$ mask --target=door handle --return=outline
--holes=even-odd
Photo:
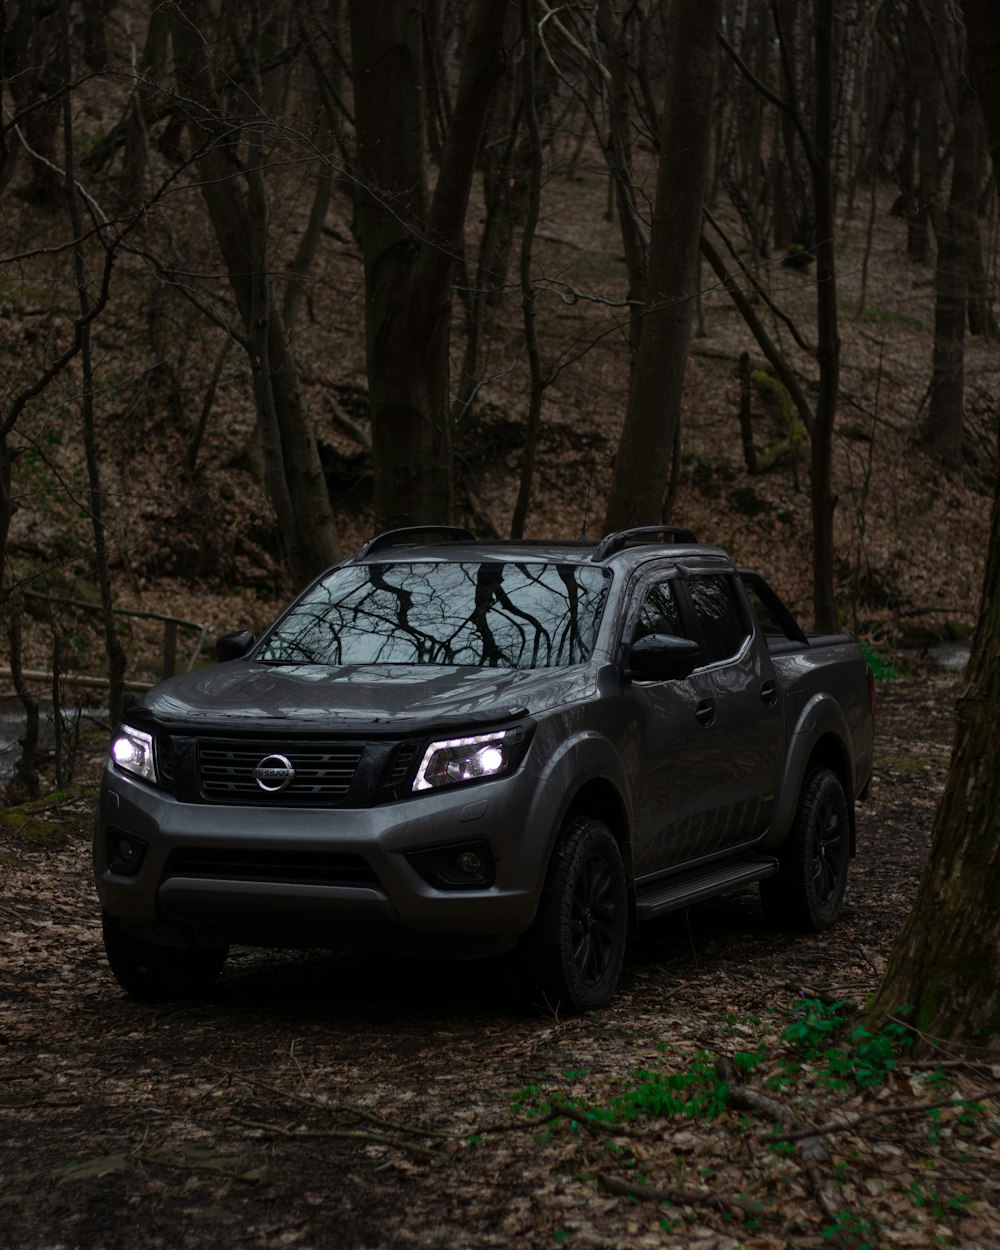
[[[705,727],[711,726],[716,721],[716,708],[713,700],[702,700],[697,705],[695,711],[695,717]]]
[[[760,687],[760,698],[767,707],[772,707],[777,703],[778,693],[776,683],[772,680],[765,680]]]

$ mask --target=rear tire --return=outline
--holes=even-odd
[[[228,946],[214,947],[178,947],[156,944],[131,934],[119,920],[103,913],[103,937],[108,964],[119,985],[133,998],[149,1001],[190,998],[206,994],[218,979],[228,955]]]
[[[817,932],[830,928],[840,912],[845,891],[850,850],[850,818],[848,804],[840,780],[831,769],[817,768],[809,771],[804,780],[794,824],[778,854],[780,867],[777,875],[760,881],[761,902],[767,918],[782,929]]]
[[[610,1001],[620,974],[627,934],[627,894],[624,868],[619,846],[607,825],[593,818],[575,818],[566,823],[551,860],[537,915],[519,950],[523,981],[531,990],[533,1002],[554,1012],[575,1013],[602,1007]]]

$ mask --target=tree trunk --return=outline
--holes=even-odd
[[[813,198],[816,229],[817,353],[820,370],[819,389],[811,438],[811,498],[813,529],[813,600],[815,627],[820,632],[831,632],[838,626],[834,592],[834,521],[835,499],[832,489],[831,471],[833,430],[838,400],[840,349],[835,254],[835,208],[832,153],[833,49],[833,0],[817,0],[815,22],[815,121],[813,164]]]
[[[776,254],[790,252],[793,246],[810,249],[813,243],[812,215],[807,206],[808,162],[799,142],[796,128],[790,114],[783,110],[778,114],[777,125],[780,135],[774,138],[773,225],[773,241]],[[798,44],[797,30],[799,11],[798,0],[780,0],[774,6],[779,36],[789,51],[793,71],[798,62],[793,52]]]
[[[967,82],[961,91],[953,143],[953,175],[947,210],[936,217],[938,253],[936,275],[935,329],[929,411],[923,431],[923,439],[949,470],[961,469],[964,414],[964,360],[965,328],[972,255],[972,241],[975,234],[980,162],[979,103]]]
[[[529,144],[520,138],[526,100],[523,79],[510,74],[502,90],[495,91],[487,122],[479,164],[482,175],[483,219],[475,266],[465,262],[461,276],[465,339],[462,362],[452,403],[452,430],[460,451],[462,423],[468,419],[483,381],[482,342],[493,317],[503,303],[516,222],[524,215],[528,179],[527,166],[534,157]]]
[[[645,523],[658,524],[665,490],[668,464],[679,419],[685,367],[693,313],[703,195],[708,181],[716,34],[722,0],[680,0],[671,7],[668,53],[667,90],[641,338],[631,377],[630,393],[605,522],[608,531]]]
[[[908,220],[907,252],[911,259],[923,263],[930,259],[930,220],[939,191],[940,183],[938,96],[939,92],[937,67],[932,56],[931,32],[923,15],[917,11],[910,21],[910,52],[919,103],[917,126],[919,169],[913,210]]]
[[[876,1023],[905,1005],[912,1007],[910,1020],[923,1036],[980,1044],[1000,1034],[1000,864],[1000,736],[996,728],[996,710],[1000,705],[1000,482],[994,504],[979,620],[959,702],[956,742],[943,798],[935,816],[930,854],[913,908],[895,945],[887,972],[868,1013]],[[984,112],[995,171],[1000,175],[1000,14],[993,0],[963,0],[972,75]]]
[[[372,6],[364,0],[351,0],[350,11],[359,174],[357,224],[365,269],[367,366],[372,427],[376,525],[380,528],[448,521],[452,511],[452,446],[449,405],[449,358],[452,273],[462,247],[462,232],[482,127],[493,86],[504,67],[503,28],[510,0],[478,0],[469,16],[460,82],[432,202],[427,209],[422,93],[424,64],[420,6]]]
[[[331,503],[314,436],[302,398],[297,363],[270,275],[268,198],[263,173],[265,164],[261,125],[248,128],[248,160],[241,162],[235,146],[241,137],[238,121],[226,116],[211,76],[211,61],[204,51],[208,19],[204,0],[177,0],[172,25],[176,70],[182,92],[193,102],[187,122],[200,150],[196,163],[202,178],[201,189],[226,267],[246,334],[244,342],[250,362],[267,486],[277,517],[289,569],[296,585],[304,584],[341,557]],[[237,30],[242,12],[231,11],[230,30],[244,75],[244,92],[255,104],[262,119],[262,88],[257,57],[257,9],[251,5],[249,39]]]
[[[971,74],[986,123],[987,138],[995,175],[1000,181],[1000,15],[994,0],[961,0],[967,29],[967,43]]]
[[[1000,490],[995,503],[980,617],[959,703],[956,741],[944,795],[935,817],[930,853],[913,908],[895,945],[888,968],[868,1014],[873,1021],[881,1021],[904,1005],[914,1008],[907,1020],[924,1035],[964,1042],[980,1042],[1000,1032],[1000,854],[1000,738],[996,726],[996,711],[1000,704]]]
[[[532,282],[532,264],[534,240],[539,217],[542,182],[542,155],[541,136],[536,106],[535,71],[536,41],[531,13],[526,7],[522,12],[522,30],[524,42],[524,82],[526,122],[530,167],[527,173],[528,183],[520,257],[520,274],[524,335],[531,382],[519,487],[510,529],[511,538],[519,539],[523,537],[534,486],[534,469],[541,424],[541,412],[545,381],[543,376],[535,306],[536,290]]]
[[[639,310],[645,298],[649,241],[638,210],[637,196],[632,174],[630,69],[627,36],[627,23],[634,14],[634,6],[630,6],[627,13],[619,12],[620,7],[611,0],[598,0],[595,17],[598,32],[607,49],[609,65],[606,88],[608,95],[606,132],[600,136],[612,182],[628,278],[628,297],[634,316],[630,324],[630,347],[633,352],[638,348],[643,323]]]
[[[83,244],[84,230],[79,206],[75,170],[75,146],[71,100],[68,92],[62,100],[65,186],[69,217],[74,239],[73,251],[75,280],[80,311],[81,341],[81,393],[82,439],[88,484],[88,509],[94,537],[94,566],[100,592],[109,682],[109,714],[112,725],[117,725],[123,715],[127,659],[117,628],[104,514],[104,496],[97,451],[94,372],[92,356],[91,325],[94,300],[88,286],[87,260]],[[58,7],[61,29],[61,59],[65,82],[72,81],[72,36],[68,0],[61,0]]]

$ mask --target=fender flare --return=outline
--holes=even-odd
[[[566,817],[580,791],[590,785],[604,783],[614,791],[621,806],[624,828],[612,830],[620,839],[629,890],[632,893],[631,850],[631,831],[633,826],[631,796],[624,765],[610,740],[593,730],[584,730],[573,734],[558,744],[549,756],[540,774],[526,824],[534,835],[525,842],[534,857],[539,897],[551,856]]]
[[[851,731],[845,714],[839,703],[830,694],[818,693],[806,702],[788,736],[788,749],[783,769],[778,802],[765,842],[768,849],[780,846],[794,821],[804,780],[818,745],[826,739],[836,752],[838,773],[843,784],[853,827],[855,789],[856,783]]]

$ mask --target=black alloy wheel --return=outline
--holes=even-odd
[[[567,822],[553,855],[536,919],[521,945],[521,970],[536,1006],[555,1012],[572,1013],[595,1009],[609,1003],[620,974],[627,934],[627,894],[624,867],[619,846],[607,825],[597,819],[577,817]]]
[[[850,813],[843,787],[837,775],[830,769],[814,768],[806,774],[794,823],[778,855],[780,867],[777,875],[760,882],[760,894],[765,913],[780,928],[802,931],[823,931],[833,924],[841,910],[846,887],[851,845]]]
[[[174,947],[151,942],[132,933],[116,918],[103,913],[103,937],[108,964],[119,985],[133,998],[149,1001],[191,998],[205,995],[217,981],[228,955],[228,946],[200,947]]]

